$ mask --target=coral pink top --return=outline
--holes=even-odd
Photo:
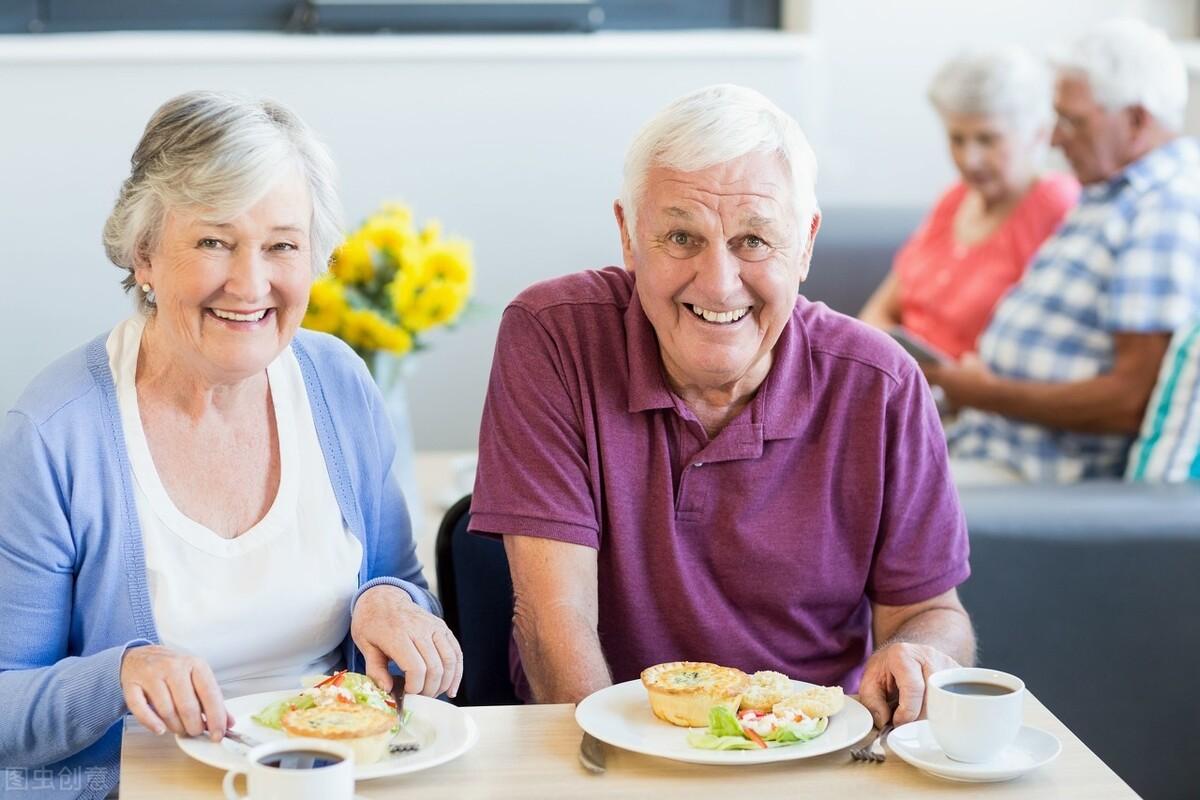
[[[1054,231],[1079,198],[1080,186],[1072,176],[1052,173],[1037,180],[1004,221],[987,238],[970,245],[959,245],[954,236],[954,218],[969,189],[962,182],[955,185],[942,196],[931,213],[895,256],[893,268],[900,282],[902,326],[942,351],[956,358],[975,349],[976,341],[988,323],[1000,298],[1023,274],[1033,254]]]

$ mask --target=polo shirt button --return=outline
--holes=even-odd
[[[697,468],[698,468],[703,466],[703,462],[697,462],[692,465]]]

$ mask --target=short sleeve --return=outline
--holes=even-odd
[[[579,370],[572,369],[570,351],[566,342],[557,341],[532,313],[516,303],[507,309],[501,321],[481,424],[479,462],[471,509],[471,531],[495,534],[533,535],[599,549],[600,529],[592,487],[598,478],[592,474],[584,432]]]
[[[915,366],[907,371],[889,398],[886,413],[886,466],[884,496],[875,556],[868,579],[867,594],[872,601],[887,605],[907,605],[928,600],[957,586],[969,576],[969,548],[965,520],[949,470],[945,439],[932,398]]]
[[[1115,267],[1108,294],[1108,311],[1104,325],[1108,331],[1144,333],[1173,331],[1194,317],[1200,307],[1200,216],[1195,208],[1170,195],[1154,205],[1140,211],[1132,218],[1128,236],[1115,253]]]

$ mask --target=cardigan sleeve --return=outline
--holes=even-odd
[[[34,422],[25,414],[10,410],[0,428],[0,588],[0,715],[0,765],[37,767],[62,760],[98,741],[126,713],[119,675],[123,655],[127,647],[150,643],[139,639],[83,656],[71,655],[70,630],[74,613],[76,569],[87,555],[76,551],[62,469],[56,466]]]

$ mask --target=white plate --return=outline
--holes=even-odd
[[[633,680],[597,691],[580,702],[576,710],[576,720],[582,729],[600,740],[620,748],[649,755],[690,763],[740,765],[784,761],[822,755],[852,746],[862,739],[873,727],[871,715],[859,702],[847,696],[845,707],[830,719],[826,731],[820,736],[807,742],[777,748],[730,751],[716,751],[693,748],[687,744],[688,729],[666,723],[652,714],[646,691],[640,680]],[[813,684],[793,681],[798,691]]]
[[[968,782],[993,782],[1010,780],[1053,761],[1061,752],[1061,743],[1053,734],[1028,726],[1022,726],[1014,743],[993,760],[977,764],[969,764],[952,760],[943,752],[934,739],[927,720],[919,720],[894,729],[887,740],[887,746],[903,760],[923,771],[947,779]]]
[[[418,695],[406,695],[405,708],[413,713],[407,727],[421,743],[420,751],[385,755],[378,763],[356,766],[355,780],[366,780],[415,772],[448,762],[469,750],[478,739],[478,728],[473,719],[461,709],[448,703]],[[258,725],[250,718],[271,703],[296,695],[297,690],[285,690],[243,696],[226,701],[226,706],[236,719],[234,730],[264,743],[287,738],[284,733]],[[227,739],[217,743],[203,737],[193,738],[176,736],[177,744],[187,755],[205,764],[225,770],[244,769],[246,748]]]

